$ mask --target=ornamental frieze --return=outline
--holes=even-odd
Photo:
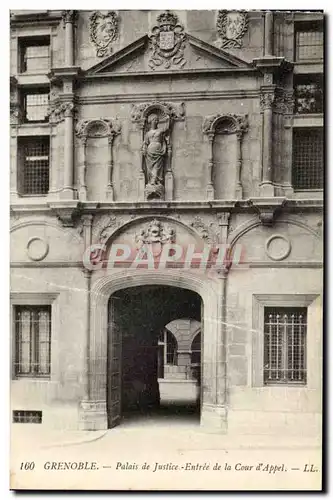
[[[186,35],[184,31],[184,27],[179,23],[177,15],[169,11],[167,11],[157,16],[157,24],[154,25],[149,35],[149,44],[151,52],[151,55],[148,63],[151,69],[161,68],[168,69],[173,66],[175,67],[182,68],[187,62],[184,56],[184,53],[186,41]]]
[[[246,32],[248,28],[248,13],[241,11],[235,11],[219,10],[218,15],[216,26],[219,37],[217,44],[220,48],[240,48],[242,45],[243,37]]]
[[[82,138],[93,137],[91,138],[111,137],[117,135],[121,132],[121,127],[120,123],[116,120],[105,118],[97,118],[99,119],[85,120],[80,120],[76,125],[75,129],[77,136]]]
[[[114,11],[109,11],[104,14],[99,11],[95,11],[91,16],[89,29],[91,42],[95,48],[97,57],[104,57],[108,55],[112,52],[112,43],[119,37],[119,18]]]

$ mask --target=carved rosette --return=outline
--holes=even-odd
[[[99,11],[95,11],[91,16],[89,29],[91,42],[95,47],[97,57],[104,57],[112,52],[112,44],[117,38],[119,34],[119,18],[115,11],[110,11],[104,14]]]
[[[184,53],[186,41],[186,35],[184,31],[184,27],[179,23],[177,15],[173,14],[169,10],[157,16],[157,24],[154,25],[149,35],[150,49],[152,53],[148,63],[151,69],[162,67],[167,70],[172,66],[183,67],[187,62],[184,56]]]
[[[216,26],[219,37],[217,44],[220,48],[240,48],[242,45],[243,37],[246,32],[248,28],[248,16],[247,12],[241,11],[235,11],[219,10],[218,14]]]
[[[131,119],[133,123],[137,123],[141,128],[143,128],[150,113],[159,110],[161,119],[169,117],[170,122],[175,121],[183,121],[185,118],[185,106],[183,102],[176,104],[171,102],[161,101],[152,101],[138,104],[133,104],[131,112]]]

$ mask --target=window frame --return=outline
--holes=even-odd
[[[324,24],[323,20],[312,20],[304,21],[298,20],[300,21],[294,21],[294,53],[293,58],[295,63],[299,64],[308,63],[322,62],[324,59],[324,49],[325,41]],[[323,32],[322,57],[318,58],[309,58],[299,59],[297,53],[298,53],[297,34],[297,33],[301,32]]]
[[[52,61],[51,60],[51,35],[49,34],[40,35],[32,36],[24,36],[18,37],[18,58],[17,62],[18,66],[17,71],[21,75],[46,74],[51,68]],[[48,67],[46,68],[37,69],[33,71],[29,71],[28,68],[23,69],[25,64],[24,61],[25,53],[27,47],[35,47],[38,46],[48,46]]]
[[[58,311],[57,300],[59,296],[59,293],[25,293],[13,292],[11,295],[11,330],[12,334],[11,349],[11,376],[12,380],[31,380],[48,381],[52,380],[52,375],[57,368],[56,366],[57,362],[53,347],[56,340],[55,335],[57,324]],[[50,321],[51,325],[50,338],[50,371],[48,375],[30,374],[17,374],[16,369],[16,350],[17,346],[16,331],[16,306],[37,307],[50,306]]]
[[[22,87],[20,90],[20,104],[23,118],[22,121],[25,124],[40,124],[48,123],[50,118],[46,115],[44,119],[36,120],[27,120],[27,95],[48,95],[48,103],[49,105],[50,91],[49,86],[44,86],[32,87],[28,87]]]
[[[324,187],[325,162],[325,151],[324,128],[319,126],[311,126],[305,127],[299,126],[295,126],[292,130],[292,150],[291,173],[291,181],[292,187],[295,193],[302,192],[318,192],[323,191]],[[323,153],[322,160],[322,172],[323,182],[322,187],[315,186],[309,187],[297,187],[294,182],[294,178],[295,164],[294,160],[295,150],[295,135],[299,132],[303,133],[306,131],[310,134],[311,132],[320,133],[322,134],[322,149]],[[307,116],[305,115],[299,115],[302,116]]]
[[[18,136],[17,141],[17,182],[19,195],[22,197],[47,197],[50,190],[51,182],[51,139],[50,134],[45,134],[41,135],[30,135]],[[47,191],[43,192],[37,193],[26,192],[24,188],[25,182],[25,161],[23,147],[24,149],[24,142],[35,140],[39,140],[37,139],[48,142],[48,186]]]
[[[312,385],[309,358],[309,344],[312,337],[312,333],[309,327],[310,323],[310,305],[321,295],[317,294],[286,294],[282,295],[278,294],[253,294],[252,325],[252,337],[251,376],[251,387],[260,387],[266,390],[279,387],[283,389],[295,387],[302,388],[307,388]],[[270,308],[283,308],[288,307],[295,308],[302,307],[307,308],[307,327],[305,360],[306,372],[306,384],[283,383],[273,384],[264,384],[264,321],[265,307]]]

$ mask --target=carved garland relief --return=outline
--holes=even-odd
[[[186,35],[184,31],[184,27],[178,21],[178,16],[168,11],[167,11],[157,16],[157,24],[154,25],[149,36],[151,55],[149,61],[149,65],[152,70],[161,67],[167,69],[173,66],[181,68],[187,63],[184,54]]]

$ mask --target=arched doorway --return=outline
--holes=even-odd
[[[101,270],[95,273],[92,278],[90,311],[87,340],[87,364],[85,382],[85,394],[80,405],[80,418],[82,422],[82,430],[103,430],[108,428],[107,396],[110,373],[108,369],[108,324],[110,320],[108,313],[110,296],[123,289],[150,284],[165,285],[195,292],[202,298],[203,312],[200,319],[203,326],[201,389],[200,425],[211,429],[215,428],[225,432],[227,423],[226,400],[227,389],[226,380],[225,334],[223,332],[223,307],[223,282],[215,277],[208,277],[193,270],[170,269],[166,270],[152,269],[118,270],[114,269],[106,274]],[[115,389],[115,407],[120,408],[120,398],[116,401],[117,391]],[[119,380],[120,374],[116,372],[114,378]]]
[[[162,285],[143,285],[135,287],[124,288],[111,295],[108,306],[108,347],[107,370],[107,403],[108,427],[112,428],[125,420],[136,418],[141,420],[144,416],[157,419],[168,416],[186,418],[196,416],[199,423],[200,411],[200,397],[198,397],[198,382],[188,376],[187,369],[190,368],[183,363],[177,364],[178,352],[181,359],[185,351],[177,351],[177,342],[173,335],[166,329],[166,325],[177,322],[177,318],[190,317],[196,324],[200,324],[202,313],[202,299],[196,292],[178,287]],[[167,378],[161,377],[161,348],[163,348],[163,368],[173,368]],[[186,331],[183,326],[182,337],[183,344],[186,344],[186,335],[188,335],[188,351],[190,347],[190,331]],[[180,328],[184,323],[184,319],[179,319]]]

